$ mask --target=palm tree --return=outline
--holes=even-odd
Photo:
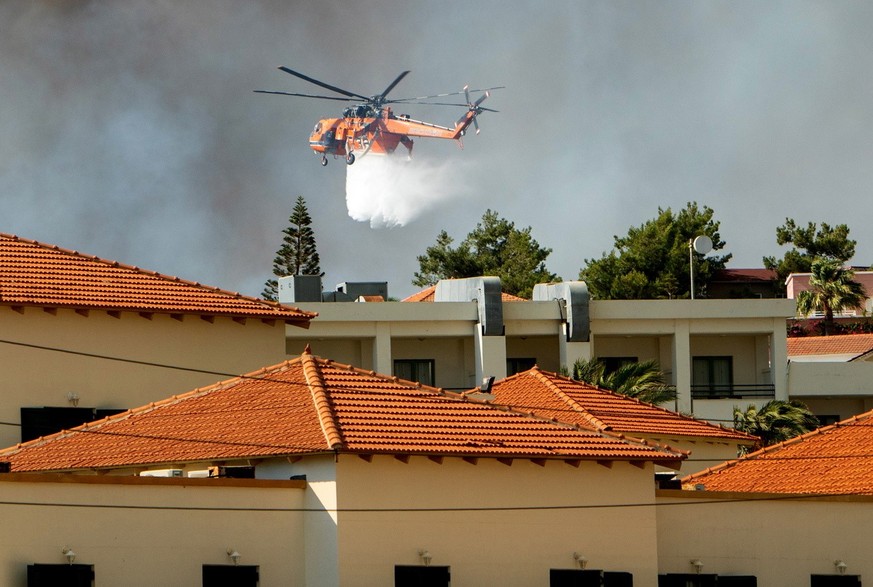
[[[805,404],[796,400],[787,401],[781,400],[771,400],[759,408],[752,403],[744,410],[734,406],[733,416],[735,429],[759,437],[760,441],[754,450],[784,441],[816,429],[820,424],[818,419]]]
[[[677,396],[675,387],[667,384],[664,375],[656,361],[652,360],[626,363],[611,373],[606,374],[604,363],[595,358],[590,360],[581,359],[576,361],[573,366],[572,378],[581,381],[652,404],[659,404],[674,400]]]
[[[806,317],[816,311],[824,313],[824,327],[826,336],[831,333],[834,322],[834,313],[847,309],[861,306],[866,298],[866,291],[861,284],[853,280],[854,274],[852,270],[842,267],[839,262],[825,259],[818,259],[812,263],[809,289],[799,293],[797,300],[797,311]]]

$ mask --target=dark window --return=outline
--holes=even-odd
[[[667,574],[658,576],[658,587],[717,587],[717,575],[713,574]]]
[[[418,382],[424,385],[435,386],[435,361],[432,359],[398,359],[394,361],[394,375],[399,378],[410,381]]]
[[[860,587],[861,583],[860,576],[856,575],[811,575],[811,587]]]
[[[27,587],[55,587],[59,586],[70,587],[93,587],[95,574],[93,565],[77,564],[33,564],[27,566]]]
[[[509,376],[529,370],[536,365],[536,358],[507,358],[506,362],[507,368],[507,376]]]
[[[257,587],[259,583],[259,567],[248,565],[203,565],[202,570],[202,587]]]
[[[836,423],[842,420],[839,415],[817,415],[817,419],[819,420],[820,426],[828,426]]]
[[[550,587],[602,587],[603,583],[603,572],[599,570],[565,569],[550,569],[549,576],[549,583]]]
[[[626,572],[616,572],[604,571],[603,576],[603,587],[633,587],[633,577],[632,573]]]
[[[638,362],[638,357],[633,356],[617,356],[613,357],[598,357],[598,360],[605,366],[604,373],[606,375],[616,372],[620,368],[626,365]]]
[[[732,356],[702,356],[693,358],[692,367],[692,385],[693,391],[717,397],[722,397],[731,395],[733,391],[732,387],[733,381]]]
[[[20,411],[21,417],[21,441],[24,442],[78,426],[87,422],[90,422],[125,411],[120,409],[100,409],[84,407],[53,407],[31,408],[22,407]]]
[[[719,575],[718,580],[718,587],[757,587],[757,580],[755,576],[739,576],[731,575],[729,576]]]
[[[417,566],[397,565],[395,568],[395,578],[394,583],[395,587],[449,587],[450,583],[450,568],[447,566]]]

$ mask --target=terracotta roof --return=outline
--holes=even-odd
[[[546,372],[535,367],[493,384],[492,389],[496,402],[532,412],[545,417],[590,427],[597,430],[607,430],[620,433],[707,438],[751,444],[758,440],[755,436],[686,416],[575,380],[552,373]]]
[[[192,282],[131,266],[11,235],[0,233],[0,304],[8,306],[30,306],[97,310],[210,315],[284,320],[305,327],[316,314]]]
[[[754,269],[743,268],[731,269],[728,268],[715,271],[710,282],[771,282],[778,279],[777,271],[761,268],[752,268]]]
[[[400,301],[404,302],[435,302],[435,296],[436,284],[409,296]],[[528,301],[523,298],[502,292],[501,296],[503,302]]]
[[[792,337],[787,339],[788,356],[817,355],[846,355],[859,356],[873,350],[873,334],[851,334],[849,335],[815,336],[805,337]]]
[[[768,447],[743,457],[683,478],[683,486],[690,489],[701,483],[708,491],[808,494],[854,494],[873,495],[873,412],[868,412],[831,426],[825,427],[782,443]]]
[[[10,461],[13,471],[53,471],[99,469],[161,464],[310,454],[336,451],[341,453],[581,460],[631,460],[674,464],[687,454],[624,438],[619,434],[566,424],[496,406],[453,393],[319,359],[306,352],[299,358],[244,376],[0,451],[0,461]]]

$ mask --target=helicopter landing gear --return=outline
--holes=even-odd
[[[328,162],[328,160],[326,156],[322,156],[321,161],[321,165],[323,166],[327,166]]]
[[[346,161],[347,165],[352,165],[355,161],[355,156],[353,153],[349,153],[346,157]]]

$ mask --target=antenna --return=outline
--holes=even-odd
[[[711,251],[713,247],[713,243],[710,237],[702,235],[692,239],[694,240],[689,239],[689,254],[690,276],[690,296],[692,300],[695,298],[694,279],[694,259],[693,252],[704,255]]]

